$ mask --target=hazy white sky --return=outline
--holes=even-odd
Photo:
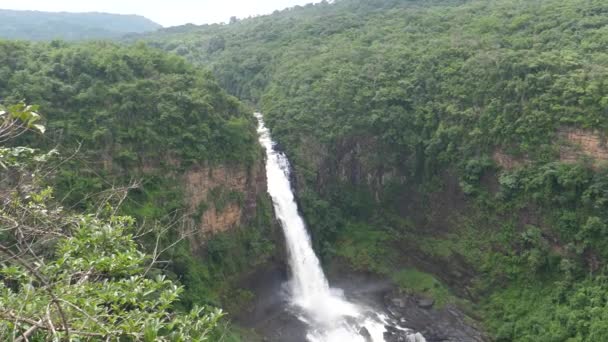
[[[226,22],[232,16],[243,18],[252,15],[270,13],[275,10],[319,1],[321,0],[0,0],[0,9],[7,9],[80,12],[93,11],[126,14],[137,14],[145,16],[165,26],[171,26],[189,23],[201,24],[208,23]]]

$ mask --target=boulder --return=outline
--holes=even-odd
[[[416,300],[417,306],[424,309],[428,309],[432,308],[435,302],[435,300],[431,298],[419,298]]]
[[[366,342],[373,342],[371,335],[367,329],[366,327],[362,327],[359,331],[359,334],[364,338]]]

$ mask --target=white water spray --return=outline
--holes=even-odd
[[[259,140],[266,151],[267,158],[266,165],[268,192],[272,198],[276,216],[280,222],[284,232],[289,256],[289,265],[291,269],[290,294],[292,303],[300,313],[298,317],[309,325],[308,339],[312,342],[364,342],[369,341],[360,333],[364,327],[371,337],[371,341],[376,342],[384,341],[385,326],[390,324],[386,315],[375,312],[371,309],[346,301],[339,290],[331,289],[320,265],[319,261],[312,248],[311,241],[302,218],[299,214],[289,180],[290,167],[286,156],[274,149],[274,143],[260,113],[254,113],[259,123],[258,130]],[[408,341],[415,342],[425,342],[424,338],[419,333],[412,333],[407,336]],[[399,327],[395,327],[400,330],[407,330]]]

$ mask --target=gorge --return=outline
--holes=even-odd
[[[276,216],[284,230],[291,274],[289,296],[298,316],[311,327],[307,337],[310,342],[372,341],[377,342],[384,341],[385,325],[402,330],[407,342],[426,342],[422,335],[410,332],[406,329],[399,327],[396,322],[389,322],[386,314],[376,312],[371,308],[367,308],[347,301],[340,289],[331,289],[314,251],[303,220],[298,211],[289,180],[290,174],[290,165],[285,155],[275,150],[274,143],[260,113],[254,114],[258,122],[258,131],[260,143],[266,151],[267,158],[266,165],[268,191],[273,200]]]
[[[17,19],[0,26],[0,35],[46,41],[0,40],[0,340],[85,340],[254,342],[353,341],[563,341],[608,341],[608,46],[608,2],[601,0],[329,0],[226,23],[137,30],[141,17],[126,17],[130,35],[98,41],[45,40],[63,32],[78,33],[65,39],[91,36],[63,25]],[[104,15],[99,17],[102,28],[117,22]],[[45,35],[25,28],[38,25]]]

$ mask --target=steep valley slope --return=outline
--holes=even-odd
[[[179,304],[186,310],[196,305],[215,305],[233,311],[250,300],[250,292],[232,286],[235,280],[274,258],[278,252],[275,241],[280,237],[272,220],[272,209],[266,193],[266,183],[262,152],[257,144],[255,126],[249,111],[237,100],[223,91],[209,74],[198,70],[181,58],[141,45],[128,47],[105,42],[72,44],[57,41],[48,43],[0,42],[0,62],[3,76],[0,80],[0,99],[7,104],[22,102],[38,104],[48,131],[42,136],[23,136],[17,143],[44,149],[55,149],[63,159],[53,169],[46,181],[55,189],[55,197],[69,210],[100,213],[114,206],[123,214],[135,217],[141,230],[149,232],[137,239],[147,252],[161,251],[159,271],[186,287]]]
[[[266,189],[263,154],[256,137],[253,109],[261,111],[279,148],[291,159],[296,197],[329,280],[352,295],[393,311],[431,340],[467,340],[461,336],[500,341],[608,341],[606,261],[608,257],[608,4],[601,0],[486,1],[480,0],[328,0],[222,25],[188,25],[125,37],[121,43],[0,42],[0,104],[38,104],[48,132],[41,138],[23,134],[16,142],[46,150],[56,148],[64,159],[48,175],[58,201],[71,211],[98,213],[118,208],[151,232],[136,238],[146,251],[163,251],[155,271],[185,286],[177,311],[203,305],[224,307],[238,324],[221,327],[218,336],[230,341],[303,339],[302,323],[285,314],[279,295],[288,273],[283,242]]]
[[[208,67],[229,93],[260,108],[273,134],[294,164],[298,197],[316,246],[328,268],[345,263],[355,269],[380,274],[398,284],[403,292],[434,299],[436,306],[457,305],[481,321],[493,339],[506,341],[605,340],[605,249],[608,239],[606,202],[607,62],[607,5],[601,1],[440,1],[344,0],[295,8],[226,25],[184,26],[132,38],[186,57],[194,63]]]

